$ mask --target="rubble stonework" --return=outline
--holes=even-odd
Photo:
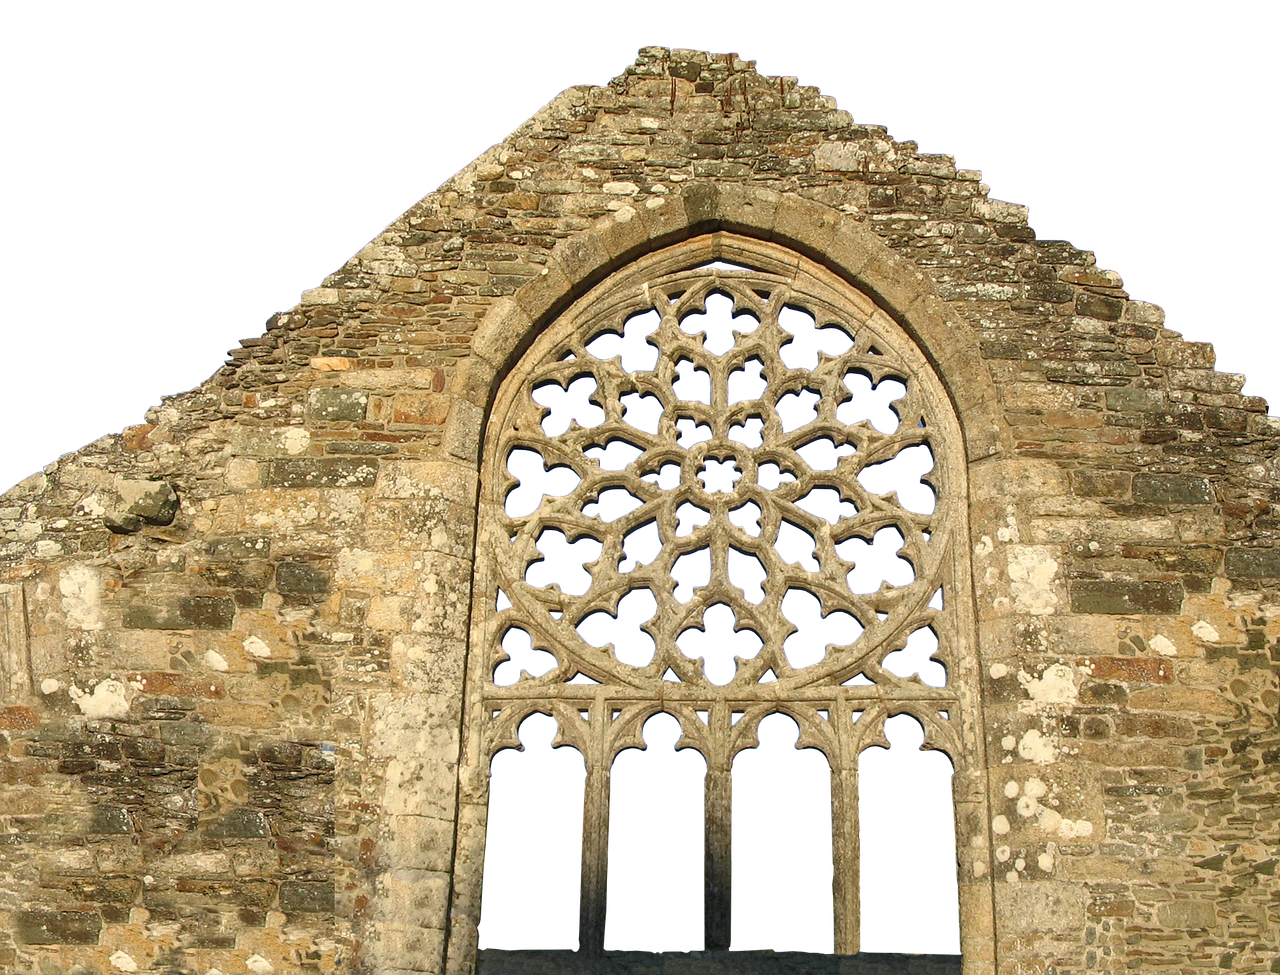
[[[200,388],[167,399],[140,424],[59,459],[0,499],[0,972],[469,972],[474,965],[475,873],[485,825],[462,752],[480,463],[490,405],[539,333],[588,290],[639,258],[677,244],[719,251],[742,239],[794,254],[865,296],[916,343],[946,391],[958,422],[954,478],[967,486],[967,549],[973,588],[974,774],[956,780],[965,973],[1067,973],[1147,968],[1280,971],[1280,737],[1278,711],[1280,427],[1238,376],[1215,373],[1212,348],[1165,329],[1159,307],[1128,298],[1119,277],[1067,242],[1037,240],[1023,207],[991,199],[978,174],[863,124],[793,78],[763,77],[736,56],[651,48],[609,85],[573,87],[399,219],[290,311],[275,316]]]

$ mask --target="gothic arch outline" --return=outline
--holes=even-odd
[[[507,381],[530,348],[569,307],[612,274],[623,272],[635,262],[666,255],[681,267],[717,260],[750,264],[765,255],[861,295],[897,324],[925,357],[950,401],[964,453],[955,457],[962,498],[968,498],[966,467],[1001,453],[1007,437],[995,406],[994,389],[969,326],[947,313],[928,278],[898,256],[851,217],[804,199],[737,187],[699,186],[683,200],[670,198],[661,206],[605,220],[557,246],[544,274],[494,306],[476,331],[470,368],[458,378],[459,403],[450,419],[455,444],[464,440],[466,428],[480,429],[491,420],[499,386]],[[474,958],[488,755],[477,765],[464,731],[447,970],[468,972]],[[966,864],[989,861],[988,801],[986,796],[976,642],[971,585],[967,593],[967,663],[956,671],[957,684],[969,683],[968,728],[974,743],[971,755],[954,757],[958,857]],[[991,936],[994,902],[991,872],[974,869],[961,878],[962,939],[966,975],[994,970],[994,942]],[[962,559],[970,558],[965,529],[956,542]],[[473,613],[488,598],[474,592]],[[469,686],[476,677],[469,663]]]

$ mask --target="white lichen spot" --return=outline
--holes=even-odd
[[[1048,788],[1045,782],[1037,777],[1032,777],[1027,779],[1023,790],[1026,795],[1038,800],[1048,794]]]
[[[1007,543],[1016,543],[1019,539],[1017,524],[1011,508],[1006,508],[1006,522],[1005,526],[998,529],[996,534],[999,541]]]
[[[1012,751],[1015,747],[1017,743],[1017,739],[1011,735],[1007,735],[1002,738],[1001,743],[1002,747],[1007,751]]]
[[[1148,645],[1159,654],[1165,656],[1177,656],[1177,649],[1174,643],[1166,637],[1158,633],[1148,641]]]
[[[1038,764],[1049,764],[1055,761],[1057,756],[1057,750],[1052,740],[1036,729],[1026,731],[1018,743],[1017,750],[1020,757]]]
[[[1033,797],[1024,794],[1017,802],[1016,809],[1018,815],[1024,818],[1029,818],[1035,814],[1039,808],[1039,805]]]
[[[302,427],[290,427],[282,434],[281,443],[286,453],[290,455],[297,455],[303,453],[309,447],[311,439],[309,431]]]
[[[1052,557],[1053,549],[1047,546],[1011,546],[1007,556],[1011,595],[1016,610],[1033,615],[1046,615],[1054,613],[1059,601],[1052,587],[1060,564]]]
[[[973,860],[972,865],[973,877],[980,878],[986,875],[987,867],[985,863],[981,860]]]
[[[1193,634],[1202,641],[1208,643],[1216,643],[1220,641],[1220,636],[1217,630],[1210,624],[1203,620],[1198,620],[1191,628]]]
[[[1057,811],[1044,806],[1037,806],[1037,819],[1039,827],[1046,832],[1053,833],[1060,831],[1063,819]]]
[[[129,713],[129,704],[124,683],[114,679],[106,679],[97,684],[91,692],[84,692],[73,684],[69,687],[69,695],[84,716],[93,719],[122,719]]]
[[[1086,838],[1092,835],[1094,830],[1093,822],[1086,820],[1071,820],[1063,818],[1059,822],[1057,830],[1059,836],[1064,839],[1081,838]]]
[[[275,971],[274,967],[265,957],[255,953],[248,958],[245,962],[246,968],[255,975],[269,975]]]
[[[1037,865],[1041,871],[1048,873],[1052,872],[1055,864],[1055,860],[1056,844],[1049,843],[1045,852],[1038,855],[1037,860]]]
[[[138,971],[138,964],[131,956],[122,950],[117,950],[110,955],[108,960],[114,968],[120,971],[132,973]]]
[[[1009,846],[1002,844],[995,849],[995,857],[998,863],[1002,863],[1007,862],[1011,856],[1011,850]]]
[[[215,671],[224,672],[228,670],[228,662],[222,655],[211,649],[203,655],[203,659],[206,666]]]
[[[1018,679],[1030,698],[1026,711],[1046,706],[1073,706],[1077,703],[1078,693],[1072,668],[1066,664],[1059,662],[1051,665],[1044,670],[1039,678],[1034,678],[1025,671],[1018,672]]]
[[[994,544],[989,535],[983,535],[975,546],[974,551],[975,556],[980,557],[984,557],[990,554],[994,548]]]
[[[251,635],[244,640],[242,644],[245,650],[255,657],[262,659],[267,659],[272,656],[270,648],[265,642],[256,636]]]
[[[992,831],[997,835],[1006,835],[1010,830],[1010,824],[1008,818],[1002,814],[999,814],[992,819]]]
[[[93,518],[101,517],[107,511],[96,492],[85,497],[78,502],[77,507],[78,512]]]
[[[1000,679],[1008,675],[1009,669],[1004,663],[993,663],[989,669],[989,674],[992,679]]]
[[[1020,881],[1020,876],[1016,870],[1011,870],[1006,873],[1005,878],[1008,883],[1016,883]]]
[[[1026,861],[1023,857],[1019,857],[1015,860],[1014,865],[1015,869],[1020,872],[1025,871],[1026,867]]]
[[[53,678],[46,678],[41,681],[40,688],[42,694],[48,695],[58,692],[62,687],[61,682]]]
[[[1015,780],[1011,780],[1004,786],[1004,793],[1006,797],[1012,799],[1018,796],[1020,789],[1019,785]]]
[[[59,590],[61,594],[61,608],[68,626],[81,631],[95,631],[103,629],[105,624],[101,614],[101,599],[102,585],[98,570],[87,564],[77,564],[68,567],[61,572],[59,578]]]

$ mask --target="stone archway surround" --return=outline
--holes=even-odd
[[[802,198],[750,187],[702,184],[655,207],[625,208],[556,246],[542,275],[493,305],[473,336],[472,355],[458,372],[446,436],[450,451],[469,467],[478,460],[496,389],[534,339],[579,295],[637,257],[683,241],[705,250],[705,260],[742,258],[754,241],[772,243],[796,253],[869,297],[913,339],[942,380],[959,420],[969,481],[987,481],[981,469],[1007,455],[1008,438],[996,405],[996,394],[970,327],[950,313],[927,276],[894,252],[855,217]],[[954,778],[962,874],[961,913],[966,975],[996,971],[993,889],[985,759]],[[461,975],[473,969],[484,825],[484,784],[473,779],[478,769],[462,756],[446,930],[447,971]],[[991,525],[970,524],[973,538],[995,531]],[[978,728],[977,751],[981,751],[986,729]]]

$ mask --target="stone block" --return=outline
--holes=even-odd
[[[1106,403],[1108,409],[1121,412],[1159,412],[1167,408],[1165,395],[1161,390],[1130,387],[1120,387],[1106,390]]]
[[[1087,498],[1121,498],[1130,495],[1132,475],[1125,471],[1116,471],[1081,469],[1072,472],[1072,487],[1075,494]]]
[[[309,488],[322,487],[366,487],[375,484],[379,464],[373,459],[345,458],[311,458],[279,459],[271,461],[268,467],[267,487]]]
[[[1198,504],[1213,503],[1215,498],[1213,489],[1207,478],[1193,475],[1171,475],[1137,474],[1133,477],[1132,490],[1133,500],[1140,503],[1163,504]]]
[[[281,910],[287,913],[315,913],[332,912],[334,908],[334,886],[332,882],[315,882],[287,881],[281,884],[279,901]]]
[[[1080,316],[1108,321],[1119,321],[1123,313],[1125,303],[1123,299],[1083,292],[1076,299],[1076,311]]]
[[[236,808],[230,810],[204,827],[205,835],[211,839],[246,838],[263,838],[272,836],[270,826],[265,815],[260,811],[242,808]]]
[[[452,456],[479,466],[480,438],[484,422],[484,414],[480,407],[466,400],[459,400],[454,403],[444,430],[444,442],[447,449]]]
[[[364,390],[339,387],[328,387],[310,390],[307,407],[309,419],[327,422],[344,421],[361,421],[365,419],[370,394]]]
[[[16,916],[16,929],[13,933],[18,943],[30,945],[94,945],[98,943],[103,924],[102,916],[97,912],[79,911],[30,910],[18,912]]]
[[[412,869],[433,872],[446,872],[451,868],[454,832],[453,824],[449,821],[414,815],[393,815],[387,817],[387,834],[381,845],[388,865],[400,869]]]
[[[1094,680],[1102,681],[1113,680],[1129,683],[1169,683],[1173,678],[1173,666],[1167,659],[1152,657],[1125,657],[1100,656],[1081,658],[1080,664]]]
[[[223,630],[230,629],[233,625],[236,608],[234,600],[229,597],[208,595],[196,596],[180,596],[164,595],[138,602],[125,609],[123,624],[126,628],[171,630],[194,629]]]
[[[276,587],[279,592],[302,595],[319,595],[329,591],[331,584],[331,574],[326,570],[313,564],[298,562],[283,562],[276,569]]]
[[[398,426],[440,426],[447,420],[450,404],[450,397],[441,393],[414,393],[395,395],[393,403],[391,422]]]
[[[1065,930],[1077,930],[1083,922],[1089,897],[1085,887],[1056,881],[1039,881],[1014,884],[1002,884],[997,887],[997,908],[1003,921],[1003,929],[1012,933],[1033,935]]]
[[[1248,579],[1280,578],[1280,548],[1232,547],[1225,552],[1225,571],[1228,577]]]
[[[252,537],[229,536],[211,539],[206,543],[205,550],[207,554],[216,559],[233,560],[256,559],[265,558],[270,555],[271,539],[264,537]]]
[[[1129,697],[1129,707],[1134,710],[1164,712],[1189,712],[1202,715],[1211,715],[1225,717],[1235,717],[1239,709],[1229,698],[1214,690],[1173,686],[1147,688],[1133,692]],[[1154,763],[1154,758],[1149,760]]]
[[[1218,919],[1215,906],[1211,903],[1201,901],[1177,900],[1171,903],[1161,905],[1158,911],[1159,922],[1164,927],[1183,930],[1201,930],[1215,927]]]
[[[1181,583],[1160,581],[1086,580],[1073,582],[1070,587],[1072,611],[1076,613],[1118,615],[1140,614],[1163,615],[1177,615],[1180,611],[1184,593]]]
[[[126,808],[119,806],[96,804],[92,810],[88,832],[96,834],[128,834],[134,832],[134,825],[131,816]]]

